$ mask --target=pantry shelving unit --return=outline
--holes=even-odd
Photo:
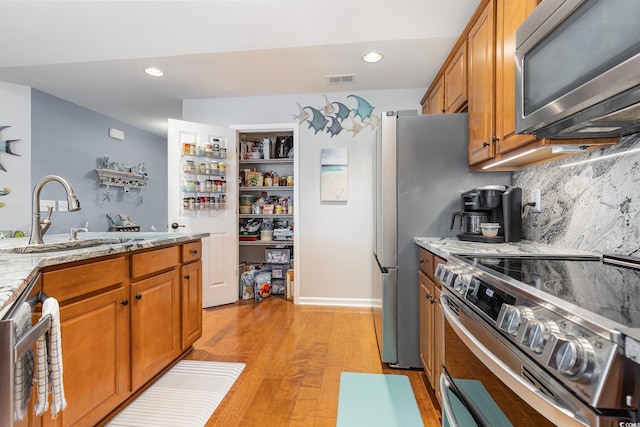
[[[294,134],[293,130],[284,129],[275,131],[250,131],[239,133],[238,138],[241,144],[245,143],[248,147],[240,147],[239,157],[246,157],[238,159],[238,170],[241,183],[237,188],[239,198],[244,195],[253,195],[257,201],[263,194],[275,199],[274,214],[254,213],[238,213],[238,223],[239,227],[251,220],[260,221],[272,221],[275,229],[282,230],[295,226],[294,217],[294,195],[296,191],[295,162],[295,157],[279,157],[274,153],[269,154],[267,159],[245,158],[250,156],[251,146],[262,147],[261,141],[265,138],[269,138],[274,144],[277,139],[287,138],[293,138]],[[286,248],[290,253],[292,258],[290,263],[283,265],[285,272],[292,268],[295,255],[295,228],[292,237],[285,240],[279,240],[277,235],[270,240],[261,240],[259,236],[257,240],[243,240],[239,236],[239,262],[247,268],[253,265],[267,265],[266,251],[275,248]],[[249,172],[260,172],[264,176],[265,172],[271,172],[279,177],[277,185],[249,185],[255,181],[246,179]],[[277,213],[278,209],[284,212]],[[248,148],[249,154],[245,154]],[[270,181],[275,184],[274,180]]]

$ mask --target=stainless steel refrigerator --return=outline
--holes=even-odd
[[[467,114],[417,115],[416,111],[382,112],[381,126],[377,128],[374,153],[373,202],[374,222],[373,287],[373,317],[382,361],[394,367],[420,368],[419,345],[417,251],[413,237],[455,237],[459,230],[450,230],[451,213],[460,210],[460,193],[482,185],[511,183],[511,172],[470,172],[467,163]]]

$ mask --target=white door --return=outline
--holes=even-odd
[[[169,224],[176,223],[180,226],[176,231],[201,232],[209,232],[210,236],[202,239],[203,287],[203,308],[235,302],[239,297],[236,203],[237,170],[236,161],[236,141],[235,132],[231,129],[184,121],[168,119],[168,214]],[[197,167],[200,163],[224,163],[226,167],[225,177],[226,185],[224,193],[218,188],[214,191],[204,191],[204,179],[215,178],[214,182],[223,180],[212,176],[209,167],[205,175],[198,175],[199,169],[193,175],[184,173],[184,165],[187,160],[193,160]],[[204,148],[208,144],[218,143],[220,148],[226,148],[227,155],[225,160],[214,158]],[[183,144],[195,141],[196,147],[203,147],[203,156],[183,154]],[[183,180],[202,180],[202,192],[187,191]],[[185,203],[185,199],[194,198],[198,200],[206,195],[210,203],[195,206]],[[224,195],[225,204],[217,203],[214,208],[213,198],[218,200]]]

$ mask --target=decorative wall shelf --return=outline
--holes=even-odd
[[[133,188],[141,189],[146,187],[146,183],[149,178],[148,174],[143,174],[132,172],[120,171],[109,169],[96,169],[99,179],[100,186],[101,185],[117,187],[122,187],[126,190]]]

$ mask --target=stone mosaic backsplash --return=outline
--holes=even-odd
[[[621,138],[615,146],[523,169],[513,173],[513,185],[523,188],[523,203],[528,202],[531,189],[540,189],[542,212],[533,214],[527,207],[523,215],[523,228],[524,238],[532,241],[603,253],[613,253],[640,257],[640,133]],[[574,166],[560,167],[574,162],[634,150],[639,151]]]

